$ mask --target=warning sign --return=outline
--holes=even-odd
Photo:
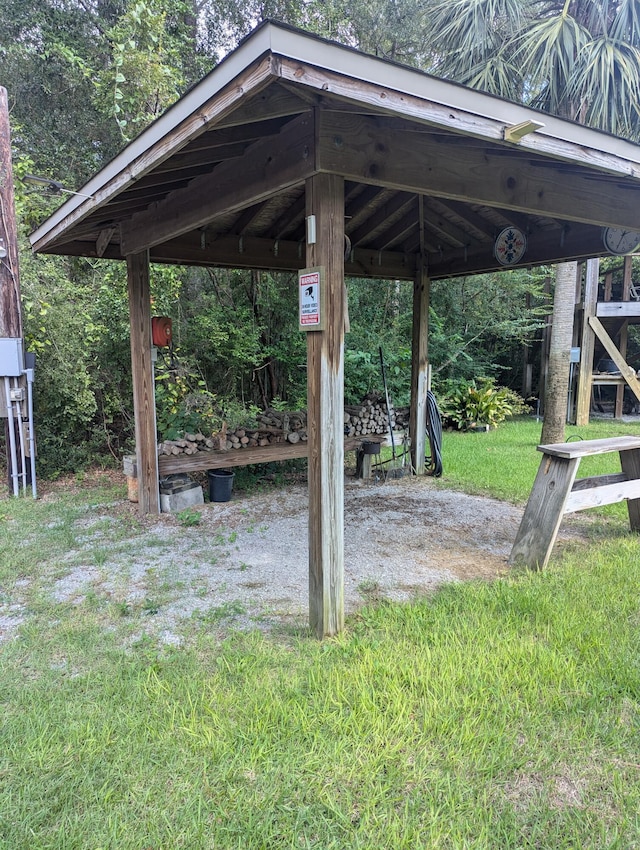
[[[323,292],[323,268],[305,269],[299,273],[299,326],[301,330],[323,330],[322,296]]]

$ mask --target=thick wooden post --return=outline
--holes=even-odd
[[[7,90],[0,86],[0,250],[0,270],[0,337],[22,338],[22,328],[19,269],[12,166],[10,129]]]
[[[599,259],[594,259],[587,260],[583,304],[581,346],[577,392],[576,426],[588,425],[591,402],[593,376],[595,340],[595,334],[589,322],[590,318],[596,315],[599,277]]]
[[[627,303],[630,299],[630,288],[632,280],[632,257],[628,255],[624,257],[623,274],[623,282],[622,301]],[[627,319],[619,330],[619,349],[622,356],[626,361],[628,344],[628,331],[629,323]],[[623,384],[616,388],[616,396],[614,414],[614,419],[619,419],[623,416],[624,400],[624,394],[625,388]]]
[[[320,638],[340,632],[344,624],[344,366],[344,180],[337,175],[317,174],[306,181],[306,215],[315,217],[316,243],[307,245],[306,262],[308,267],[322,266],[325,270],[325,330],[307,332],[308,396],[309,556],[309,608],[310,626]]]
[[[15,213],[10,126],[9,120],[8,95],[5,88],[0,87],[0,337],[23,338],[16,218]],[[10,450],[10,446],[18,441],[19,423],[17,419],[5,416],[3,429],[5,439],[8,480],[14,484],[9,486],[9,492],[16,493],[17,476],[23,472],[21,457]],[[1,387],[0,404],[5,408],[5,387]]]
[[[147,250],[127,257],[127,264],[133,387],[139,510],[142,515],[159,513],[159,490],[155,398],[153,379],[153,366],[151,358],[151,316],[149,282],[149,259]]]
[[[421,261],[414,280],[412,340],[412,366],[410,412],[410,446],[412,467],[417,475],[424,474],[425,468],[426,416],[428,381],[428,342],[430,287],[430,280],[428,276],[425,263]]]

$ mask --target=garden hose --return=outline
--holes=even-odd
[[[430,456],[425,457],[426,470],[426,474],[436,477],[440,477],[443,473],[442,456],[442,422],[441,417],[434,394],[428,390],[427,398],[426,433],[429,441],[430,451]]]

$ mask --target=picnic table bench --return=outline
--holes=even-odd
[[[634,531],[640,531],[640,437],[622,436],[611,438],[542,445],[537,447],[543,456],[509,559],[509,564],[522,564],[534,569],[542,569],[547,565],[563,516],[576,511],[627,500],[630,527]],[[576,479],[580,460],[584,457],[618,452],[622,472]]]

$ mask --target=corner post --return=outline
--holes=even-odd
[[[318,174],[306,180],[306,216],[316,216],[316,244],[307,244],[306,263],[308,267],[321,266],[325,268],[325,330],[307,332],[308,393],[308,420],[309,544],[309,625],[319,638],[338,634],[344,627],[344,318],[344,181],[342,177],[330,174]]]
[[[412,356],[412,367],[410,409],[410,427],[411,461],[415,474],[422,475],[425,471],[426,417],[428,381],[428,345],[430,282],[424,260],[421,258],[414,282],[413,297]]]
[[[133,388],[139,510],[142,515],[159,513],[159,483],[155,399],[151,353],[151,315],[148,250],[126,256],[127,267]]]

